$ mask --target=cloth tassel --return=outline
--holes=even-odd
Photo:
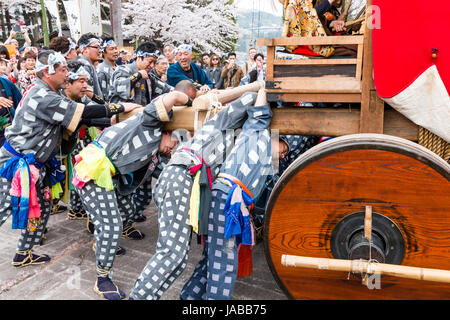
[[[230,188],[225,206],[224,211],[226,221],[224,235],[228,240],[232,236],[236,236],[237,244],[253,245],[254,243],[250,214],[246,206],[249,206],[253,201],[252,197],[242,190],[243,189],[239,186],[235,184]]]
[[[63,195],[61,199],[61,201],[67,204],[69,204],[70,188],[71,175],[71,171],[69,171],[69,163],[72,161],[69,161],[70,155],[64,159],[64,164],[66,168],[65,175]]]
[[[26,229],[30,232],[35,231],[40,222],[41,210],[37,199],[36,184],[39,178],[39,170],[44,164],[35,161],[33,153],[22,155],[15,150],[6,140],[3,145],[5,149],[9,151],[13,156],[4,163],[0,170],[0,175],[11,181],[11,185],[10,192],[13,221],[12,226],[13,229]]]
[[[240,277],[245,277],[249,276],[253,273],[252,252],[252,245],[248,245],[240,244],[238,248],[238,271],[237,276]]]
[[[39,170],[33,165],[28,166],[22,158],[18,164],[17,169],[12,181],[10,192],[12,203],[12,212],[13,218],[12,229],[27,229],[28,232],[34,232],[39,225],[41,213],[39,204],[37,200],[37,195],[35,185],[39,178]]]
[[[52,199],[59,199],[61,194],[64,192],[61,186],[60,182],[57,183],[51,187]]]
[[[113,164],[109,159],[105,151],[102,146],[94,141],[85,148],[77,155],[74,157],[77,163],[74,167],[76,174],[72,180],[72,184],[80,188],[84,187],[84,184],[91,180],[93,180],[98,186],[110,191],[114,189],[112,177],[115,173],[115,168]]]
[[[19,198],[14,196],[11,196],[12,211],[12,229],[24,229],[27,227],[28,219],[28,206],[22,205],[24,206],[19,206]]]
[[[245,277],[250,275],[253,273],[252,252],[252,247],[255,243],[253,225],[251,221],[251,216],[247,208],[249,206],[253,203],[253,198],[238,185],[229,179],[228,181],[232,184],[227,199],[224,210],[226,221],[224,235],[228,240],[231,236],[235,236],[236,242],[238,246],[238,277]]]
[[[193,231],[199,235],[206,235],[208,232],[208,220],[212,196],[211,197],[212,189],[212,177],[210,169],[207,163],[192,150],[184,148],[176,152],[181,152],[187,154],[192,159],[195,164],[194,166],[190,167],[189,172],[194,178],[191,192],[189,212],[190,221],[189,224],[193,227]]]
[[[96,127],[89,127],[88,130],[89,135],[92,141],[95,140],[96,137],[100,134],[100,130]]]
[[[41,222],[41,219],[39,218],[32,218],[28,219],[27,227],[27,231],[30,232],[35,232],[39,226]]]
[[[198,234],[199,213],[200,203],[200,188],[199,183],[200,175],[201,171],[198,171],[195,176],[191,193],[190,204],[190,209],[189,214],[190,220],[189,224],[193,227],[193,231]]]
[[[201,174],[199,179],[200,191],[200,196],[199,219],[199,223],[198,234],[203,235],[208,235],[208,224],[209,214],[211,206],[212,196],[210,180],[210,175],[209,177],[210,171],[208,166],[203,165],[200,170]]]

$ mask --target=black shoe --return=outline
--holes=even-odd
[[[47,255],[43,255],[33,254],[31,248],[30,250],[24,251],[17,251],[13,259],[12,266],[19,268],[24,267],[30,265],[36,265],[45,263],[51,260],[51,258]]]
[[[95,225],[93,223],[88,216],[87,221],[87,225],[86,223],[87,230],[89,233],[94,234],[95,229]]]
[[[133,240],[141,240],[146,236],[142,232],[132,226],[125,226],[122,233],[122,237]]]
[[[147,220],[146,216],[145,216],[142,214],[140,214],[135,220],[135,222],[143,222]]]

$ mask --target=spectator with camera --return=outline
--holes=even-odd
[[[243,71],[236,63],[236,53],[232,52],[228,54],[228,67],[224,68],[222,71],[221,77],[223,78],[224,82],[224,86],[226,89],[229,88],[234,88],[238,86],[239,86],[240,82],[244,76],[244,72]]]
[[[255,82],[256,81],[265,81],[266,77],[266,68],[264,65],[264,55],[260,53],[256,53],[258,54],[255,54],[254,59],[256,64],[242,80],[241,79],[240,85],[244,85]]]
[[[22,94],[22,96],[35,81],[37,79],[35,70],[34,69],[36,63],[36,59],[37,55],[33,50],[27,50],[24,55],[25,67],[25,69],[19,71],[18,80],[19,84],[19,88]]]
[[[21,51],[20,49],[22,49],[26,47],[30,47],[32,43],[30,38],[29,37],[28,32],[26,28],[18,24],[14,25],[13,30],[11,30],[9,38],[4,42],[4,45],[14,45],[16,48],[16,56]],[[24,46],[20,48],[19,43],[19,42],[16,38],[17,34],[22,34],[25,41]]]

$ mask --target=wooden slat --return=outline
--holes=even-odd
[[[358,132],[359,128],[359,111],[354,111],[323,108],[324,109],[301,108],[282,108],[278,109],[273,109],[273,115],[271,123],[271,129],[278,129],[280,134],[293,134],[321,136],[338,136],[350,134]]]
[[[258,46],[265,46],[269,47],[280,46],[288,46],[311,45],[337,45],[360,44],[364,44],[364,36],[329,36],[327,37],[302,37],[272,38],[262,38],[258,39]]]
[[[329,92],[329,90],[336,92],[340,92],[344,91],[348,93],[359,93],[361,90],[361,82],[353,78],[338,76],[325,76],[318,78],[309,77],[289,78],[277,78],[274,82],[274,88],[266,85],[266,88],[271,89],[296,90],[300,90],[303,92]]]
[[[297,59],[289,60],[279,59],[275,59],[273,63],[275,65],[340,65],[357,64],[358,60],[359,59],[329,59],[326,58],[322,59]]]
[[[361,93],[325,93],[321,92],[313,93],[309,92],[307,93],[298,93],[289,91],[280,93],[277,89],[270,92],[268,92],[267,98],[269,102],[283,101],[284,102],[312,102],[335,103],[360,103],[361,99]]]
[[[274,76],[274,66],[272,62],[273,61],[275,60],[275,48],[273,47],[268,47],[267,50],[267,61],[269,62],[266,67],[266,80],[273,80]]]
[[[285,78],[302,78],[306,77],[311,78],[322,78],[328,76],[334,76],[350,78],[356,79],[356,64],[343,64],[341,65],[286,65],[278,65],[274,67],[274,79]]]
[[[321,136],[339,136],[358,133],[359,129],[360,110],[353,110],[329,108],[272,108],[273,116],[270,128],[279,130],[280,134],[314,135]],[[383,133],[400,137],[417,142],[418,134],[418,127],[399,113],[394,110],[387,110],[384,115],[385,125]],[[195,114],[191,108],[176,108],[174,111],[174,121],[165,124],[165,130],[184,129],[190,131],[194,131],[194,118]],[[199,112],[199,121],[203,122],[207,112]]]
[[[383,125],[384,103],[378,96],[375,90],[373,80],[373,62],[372,39],[372,30],[366,26],[365,31],[365,41],[364,45],[365,49],[362,74],[362,93],[360,127],[360,133],[383,133]],[[371,7],[372,0],[367,0],[367,8]],[[369,13],[369,9],[365,10]]]
[[[383,133],[404,138],[408,140],[414,141],[418,141],[419,127],[400,113],[395,110],[391,109],[386,109],[384,113]]]
[[[360,94],[360,92],[352,89],[348,90],[331,89],[326,92],[322,90],[318,89],[283,89],[277,88],[279,89],[266,89],[264,90],[268,93],[276,93],[280,94],[284,93],[291,94],[299,93],[322,94],[326,95],[327,94],[340,94],[345,93],[349,94],[352,93],[356,93]]]
[[[357,63],[356,74],[355,78],[359,80],[361,79],[362,73],[362,66],[363,60],[364,46],[361,44],[358,45],[357,56]]]

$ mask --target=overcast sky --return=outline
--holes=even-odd
[[[259,10],[268,12],[281,16],[282,14],[282,6],[279,2],[278,0],[236,0],[237,5],[239,9],[246,9],[251,11],[254,10],[255,12],[259,11]]]

